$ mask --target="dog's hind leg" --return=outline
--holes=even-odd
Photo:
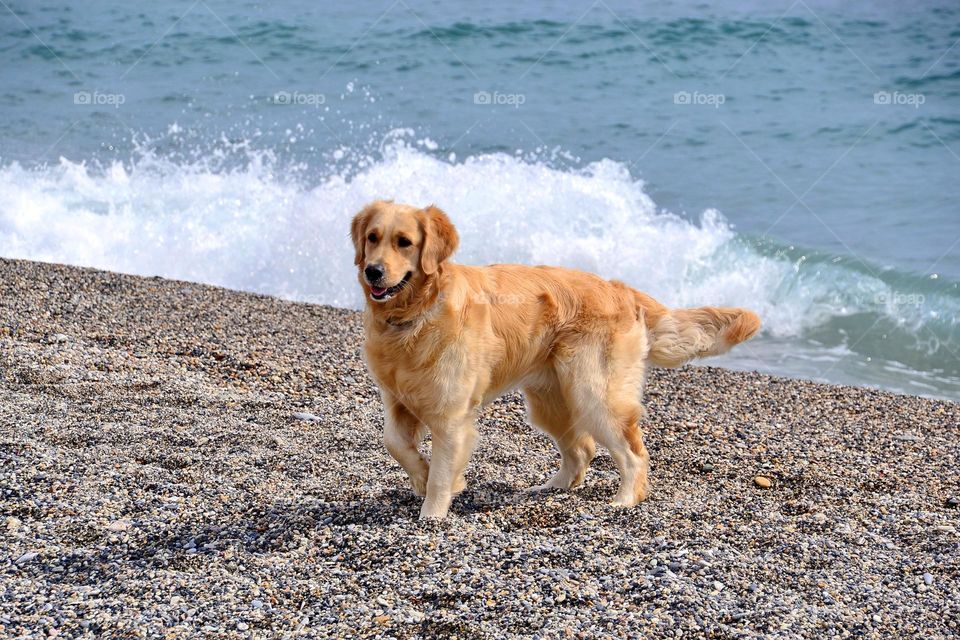
[[[558,389],[555,385],[552,390],[528,388],[524,390],[532,423],[545,432],[554,440],[561,454],[561,463],[559,471],[548,481],[544,484],[533,487],[528,491],[535,491],[555,488],[570,489],[577,487],[583,480],[589,465],[595,454],[595,446],[593,437],[576,426],[572,421],[571,414]]]
[[[649,492],[649,456],[643,442],[642,435],[638,422],[642,415],[642,407],[638,404],[614,406],[598,401],[597,406],[575,414],[575,418],[583,421],[599,443],[608,449],[620,475],[620,487],[612,503],[621,506],[633,506],[645,499]]]
[[[608,437],[604,443],[609,450],[620,472],[621,480],[620,487],[613,501],[615,505],[629,507],[645,500],[649,493],[649,456],[642,439],[642,433],[637,423],[640,414],[639,406],[635,409],[630,409],[614,418],[607,430]]]
[[[643,343],[637,341],[636,330],[613,337],[608,345],[581,345],[563,365],[559,373],[566,400],[571,409],[572,419],[609,451],[620,473],[620,487],[612,503],[621,506],[633,506],[646,498],[649,492],[649,458],[638,423],[645,413],[640,402],[644,380],[644,366],[642,358],[636,355]]]
[[[389,453],[404,469],[409,476],[412,488],[415,494],[422,497],[426,495],[429,466],[418,448],[426,433],[426,426],[402,404],[390,394],[382,392],[385,409],[384,443]]]

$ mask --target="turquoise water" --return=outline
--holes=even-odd
[[[349,214],[368,198],[387,197],[445,207],[463,231],[463,262],[521,261],[566,264],[621,278],[673,304],[747,304],[762,313],[766,329],[762,336],[718,364],[960,399],[960,179],[960,8],[954,3],[739,2],[735,7],[708,3],[548,2],[533,6],[399,0],[392,2],[322,3],[174,2],[143,6],[11,2],[0,14],[0,254],[196,280],[304,300],[359,307],[345,228]]]

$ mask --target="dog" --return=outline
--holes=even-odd
[[[465,488],[464,471],[477,438],[476,419],[480,408],[511,389],[522,388],[531,422],[554,439],[562,457],[559,470],[542,488],[572,489],[581,483],[598,443],[608,449],[619,471],[620,483],[613,504],[631,508],[647,497],[649,460],[639,423],[645,414],[641,400],[648,365],[676,367],[695,358],[720,354],[759,331],[760,317],[747,309],[707,307],[673,310],[621,282],[568,268],[498,264],[483,267],[455,264],[449,260],[459,245],[458,233],[446,214],[434,205],[423,208],[380,200],[369,204],[352,218],[351,232],[359,281],[366,298],[364,318],[366,364],[380,389],[385,409],[384,445],[406,472],[415,493],[424,498],[419,518],[446,518],[453,496]],[[418,449],[429,430],[433,450],[429,462]]]

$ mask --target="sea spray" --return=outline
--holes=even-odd
[[[461,233],[460,263],[510,262],[565,265],[620,279],[675,307],[711,304],[752,307],[761,315],[768,340],[813,339],[825,349],[815,359],[836,349],[959,377],[956,326],[960,302],[955,283],[914,278],[840,257],[824,255],[737,234],[720,212],[708,209],[694,219],[659,209],[625,164],[607,159],[576,168],[534,158],[495,153],[470,156],[458,161],[435,151],[437,145],[404,129],[384,134],[374,154],[357,151],[333,154],[322,172],[284,166],[270,153],[253,150],[250,144],[223,141],[223,147],[207,154],[163,156],[146,143],[129,162],[101,167],[62,158],[56,166],[25,168],[15,163],[0,166],[0,255],[82,265],[130,273],[191,280],[311,302],[358,308],[364,303],[356,282],[347,227],[350,216],[370,199],[383,198],[423,205],[434,203],[449,212]],[[772,370],[790,373],[790,362],[780,361]]]

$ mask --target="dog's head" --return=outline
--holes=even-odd
[[[352,219],[351,233],[356,252],[355,263],[359,269],[359,281],[374,302],[383,303],[392,300],[401,301],[410,297],[425,280],[439,271],[443,262],[448,259],[457,248],[459,240],[456,230],[444,212],[432,205],[422,209],[407,205],[395,204],[388,201],[376,201],[368,205]]]

